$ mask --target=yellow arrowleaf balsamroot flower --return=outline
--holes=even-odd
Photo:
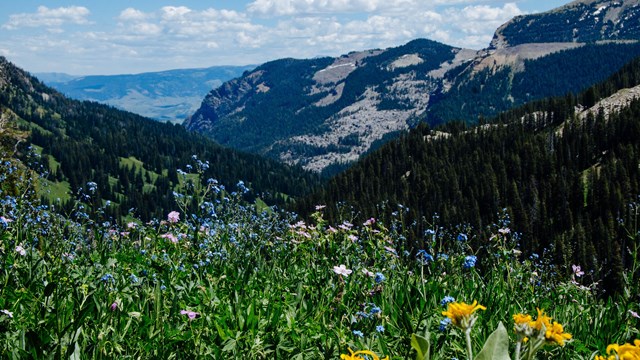
[[[367,350],[361,350],[354,352],[349,348],[348,350],[350,354],[350,355],[345,354],[341,354],[340,359],[347,360],[363,360],[367,359],[378,360],[389,360],[388,356],[382,359],[379,358],[376,354],[371,351]],[[360,355],[366,355],[372,357],[370,358],[368,357],[366,358]]]
[[[475,301],[471,304],[467,304],[463,302],[452,302],[447,304],[447,310],[442,312],[442,315],[446,316],[451,319],[452,324],[464,330],[471,328],[476,319],[473,313],[477,310],[486,310],[485,306],[480,305]]]
[[[640,360],[640,340],[638,339],[634,341],[634,345],[627,343],[623,345],[613,344],[608,345],[606,350],[608,357],[600,356],[601,355],[596,356],[595,360],[619,360],[617,359],[626,360]]]
[[[553,322],[550,328],[547,328],[545,335],[545,339],[550,343],[554,343],[560,346],[564,346],[565,340],[570,340],[572,337],[572,335],[568,333],[564,333],[563,326],[557,322]]]

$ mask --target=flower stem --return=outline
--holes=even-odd
[[[471,331],[471,327],[470,327],[465,330],[465,336],[467,347],[468,360],[473,360],[472,346],[471,341],[470,333]]]
[[[520,340],[516,343],[515,354],[514,356],[515,360],[520,360],[520,356],[522,341]]]

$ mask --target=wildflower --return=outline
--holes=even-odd
[[[334,265],[333,270],[336,274],[345,276],[345,277],[351,274],[352,272],[352,270],[345,268],[347,267],[343,264],[339,265],[341,266],[335,266]]]
[[[162,238],[168,239],[173,243],[175,244],[178,243],[178,239],[174,234],[170,233],[166,233],[160,236]]]
[[[374,277],[375,275],[374,273],[365,268],[363,268],[362,271],[366,276],[370,277]]]
[[[640,315],[636,312],[632,310],[628,310],[629,313],[634,317],[640,319]]]
[[[192,311],[182,310],[181,309],[180,314],[185,315],[187,315],[190,321],[198,317],[199,315],[199,313]]]
[[[168,215],[168,221],[171,223],[177,223],[179,220],[179,212],[175,211],[171,211]]]
[[[503,235],[506,235],[510,233],[510,228],[501,228],[497,230],[499,231],[498,232]]]
[[[519,313],[514,315],[513,314],[514,326],[515,332],[519,335],[522,340],[532,335],[532,330],[530,324],[532,321],[532,317],[529,315]]]
[[[370,218],[364,222],[363,225],[366,226],[370,226],[374,224],[375,224],[376,221],[375,218]]]
[[[477,257],[472,255],[468,255],[470,256],[466,256],[463,264],[463,268],[465,269],[469,269],[475,267],[477,261]]]
[[[26,251],[22,245],[18,245],[15,247],[15,251],[21,255],[21,256],[25,256],[26,255]]]
[[[451,319],[447,317],[440,321],[439,330],[442,332],[444,332],[448,327],[451,323]]]
[[[112,274],[108,273],[104,275],[103,275],[100,280],[104,282],[115,282],[115,280]]]
[[[353,335],[354,335],[361,338],[365,336],[364,335],[361,331],[357,330],[353,330]]]
[[[355,235],[352,234],[348,235],[349,240],[350,240],[354,243],[358,241],[358,237]]]
[[[117,302],[113,302],[110,307],[111,312],[112,311],[115,311],[117,308],[118,304]]]
[[[383,273],[377,272],[375,275],[375,281],[378,285],[386,280],[386,278]]]
[[[325,208],[327,206],[325,205],[316,205],[315,208],[316,211],[319,211]]]
[[[13,312],[9,311],[10,310],[2,309],[4,310],[0,310],[0,313],[2,313],[6,315],[10,318],[13,318]]]
[[[350,349],[348,349],[348,350],[350,354],[349,355],[345,354],[341,354],[340,359],[343,360],[362,360],[366,359],[379,360],[388,360],[389,358],[388,356],[382,359],[377,355],[371,351],[367,350],[362,350],[354,352]]]
[[[462,233],[460,233],[459,235],[458,233],[457,240],[459,242],[466,242],[468,240],[468,236],[466,234]]]
[[[127,228],[130,229],[135,229],[137,225],[135,222],[128,222],[127,224]]]
[[[376,327],[376,331],[379,333],[384,333],[385,329],[383,325],[379,325],[377,326]]]
[[[632,360],[636,359],[640,359],[640,339],[636,339],[633,345],[626,343],[624,345],[612,344],[608,345],[606,350],[608,357],[601,356],[599,355],[595,357],[595,360],[606,360],[627,359]]]
[[[447,295],[441,300],[440,305],[444,307],[445,306],[450,303],[455,302],[455,298],[454,298],[451,296]]]
[[[434,259],[432,255],[421,249],[417,252],[416,256],[420,262],[424,265],[428,264],[428,263],[433,261]]]
[[[577,265],[572,265],[573,275],[576,277],[580,277],[585,274],[584,273],[581,269],[581,266]]]
[[[486,310],[485,306],[480,305],[475,301],[471,304],[467,304],[463,302],[453,302],[447,304],[447,310],[442,312],[442,316],[443,315],[451,319],[452,324],[464,330],[470,329],[473,325],[477,318],[472,314],[478,310]]]

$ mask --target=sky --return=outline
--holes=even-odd
[[[160,0],[3,0],[0,9],[0,54],[18,66],[32,73],[58,72],[76,75],[96,75],[127,74],[185,68],[200,68],[221,65],[255,65],[281,58],[311,58],[319,56],[338,56],[353,51],[399,46],[413,39],[426,38],[454,46],[475,49],[487,48],[496,28],[516,15],[546,11],[563,5],[570,0],[517,0],[505,1],[483,0]]]

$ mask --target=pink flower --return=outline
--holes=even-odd
[[[573,274],[577,277],[580,277],[585,274],[584,273],[579,265],[572,265]]]
[[[116,310],[118,306],[117,302],[113,302],[110,307],[111,311],[115,311]]]
[[[15,247],[15,251],[19,253],[21,256],[25,256],[26,255],[26,251],[23,247],[22,245],[18,245]]]
[[[362,224],[365,226],[370,226],[374,224],[375,224],[376,221],[375,218],[371,218],[367,220]]]
[[[130,222],[128,223],[127,224],[127,228],[130,229],[135,229],[137,225],[135,222]]]
[[[178,243],[178,239],[174,234],[170,233],[166,233],[160,236],[162,238],[168,239],[173,243],[175,244]]]
[[[199,313],[191,311],[183,310],[182,309],[180,313],[183,315],[187,315],[190,321],[198,317],[199,315]]]
[[[352,272],[352,270],[345,268],[347,267],[343,264],[339,265],[341,266],[335,266],[334,265],[333,270],[336,274],[345,276],[345,277],[351,274]]]
[[[171,211],[168,215],[168,221],[171,223],[177,223],[179,220],[179,212],[175,211]]]
[[[630,310],[627,311],[634,317],[640,319],[640,315],[637,312]]]

